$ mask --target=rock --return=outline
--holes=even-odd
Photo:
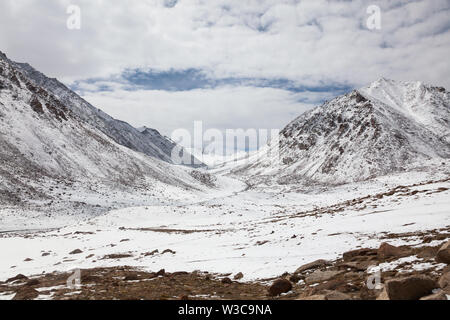
[[[243,278],[244,277],[243,273],[240,272],[238,273],[234,276],[234,280],[239,280]]]
[[[42,253],[42,257],[48,256],[51,254],[47,252],[44,253]]]
[[[34,260],[30,258],[27,258],[23,261],[25,262],[29,262]]]
[[[330,270],[324,271],[316,270],[316,271],[307,277],[306,277],[305,281],[307,284],[311,284],[319,282],[327,281],[344,272],[342,271],[328,271]]]
[[[170,249],[167,249],[163,251],[162,254],[163,254],[167,253],[176,254],[176,252]]]
[[[450,271],[445,273],[440,277],[440,278],[438,282],[439,286],[439,287],[443,289],[448,288],[450,289]]]
[[[322,267],[331,265],[331,263],[330,262],[325,260],[320,259],[304,265],[298,268],[294,273],[295,274],[303,273],[305,271]]]
[[[39,296],[39,292],[33,288],[27,287],[21,287],[16,293],[16,294],[13,298],[13,300],[32,300],[38,297]]]
[[[426,276],[411,276],[403,278],[388,280],[385,284],[386,293],[389,300],[417,300],[427,295],[431,294],[433,289],[437,288],[438,286],[436,282],[430,278]]]
[[[377,256],[378,251],[377,249],[363,248],[361,249],[349,251],[344,253],[343,256],[344,261],[351,261],[357,258],[365,257],[366,259],[369,258],[373,258],[376,256]]]
[[[6,280],[7,283],[19,280],[28,280],[28,276],[27,278],[26,276],[22,274],[19,274],[14,277],[10,278]]]
[[[290,292],[288,291],[292,290],[292,286],[291,282],[285,279],[279,279],[274,282],[268,290],[268,292],[270,296],[277,296],[283,293]]]
[[[75,249],[77,250],[74,250],[68,254],[72,255],[79,254],[80,254],[83,252],[79,249]]]
[[[26,286],[32,286],[39,285],[40,281],[39,283],[39,280],[35,279],[33,279],[29,280],[26,284]]]
[[[159,251],[157,248],[156,250],[154,250],[151,252],[144,253],[144,256],[151,256],[160,252]]]
[[[164,276],[166,273],[165,274],[165,269],[162,269],[156,273],[156,277],[160,276]]]
[[[389,297],[387,293],[386,289],[385,287],[377,298],[376,300],[389,300]]]
[[[448,300],[446,295],[444,291],[440,291],[438,292],[433,294],[420,298],[420,300]]]
[[[326,300],[326,299],[325,295],[312,295],[310,296],[304,297],[297,299],[300,300]]]
[[[436,262],[450,264],[450,241],[448,241],[448,242],[441,246],[441,247],[438,251],[437,255],[436,256]]]
[[[223,284],[231,284],[232,282],[232,280],[230,278],[226,277],[222,279],[221,282]]]
[[[345,262],[338,265],[339,267],[348,268],[354,269],[358,271],[366,271],[369,266],[373,265],[374,264],[370,261],[356,261],[352,262]]]
[[[170,275],[171,277],[175,277],[183,275],[188,275],[189,273],[185,271],[178,271],[176,272],[175,272]]]
[[[134,281],[139,280],[139,278],[137,274],[130,274],[126,276],[125,275],[124,281]]]
[[[328,291],[325,296],[326,300],[352,300],[350,296],[341,292],[337,291]]]
[[[293,283],[298,283],[299,281],[304,279],[304,277],[302,277],[297,274],[292,274],[294,275],[290,276],[289,280]]]
[[[379,248],[377,252],[377,256],[379,260],[384,260],[391,257],[400,257],[406,254],[408,254],[407,253],[405,249],[393,246],[387,243],[382,243]]]

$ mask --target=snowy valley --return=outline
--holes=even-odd
[[[438,250],[450,237],[450,92],[418,82],[403,82],[381,79],[366,87],[336,98],[300,116],[283,129],[278,143],[272,142],[247,158],[208,168],[204,164],[196,168],[171,164],[170,154],[175,144],[152,129],[138,129],[114,119],[89,104],[56,80],[48,78],[28,65],[11,62],[3,53],[0,58],[0,247],[0,299],[10,299],[16,295],[15,287],[35,279],[31,297],[40,299],[99,296],[100,283],[82,277],[81,287],[71,290],[64,286],[65,276],[73,270],[98,277],[114,270],[111,281],[130,288],[152,281],[166,281],[167,277],[180,277],[186,281],[214,281],[203,293],[194,286],[163,297],[174,300],[181,294],[197,298],[266,298],[266,290],[277,278],[289,279],[293,286],[280,298],[325,297],[334,290],[354,299],[376,299],[382,290],[366,291],[365,282],[377,267],[382,271],[384,281],[399,275],[426,275],[437,280],[448,267],[446,263],[434,260]],[[386,242],[396,247],[395,253],[380,257],[380,245]],[[327,260],[298,272],[298,268],[320,259]],[[118,298],[139,297],[129,292],[120,292]],[[354,259],[347,259],[345,253],[366,249],[352,254]]]

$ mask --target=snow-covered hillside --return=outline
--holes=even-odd
[[[432,170],[436,165],[449,160],[450,156],[450,94],[443,88],[429,86],[418,82],[403,82],[381,79],[367,87],[336,98],[300,116],[281,131],[279,145],[274,143],[254,156],[254,160],[234,168],[233,173],[253,177],[249,180],[261,181],[262,177],[282,183],[315,182],[332,184],[359,181],[386,174],[405,171],[420,167],[428,167]]]
[[[138,195],[148,203],[172,200],[179,197],[186,190],[201,190],[207,187],[191,174],[191,168],[172,165],[160,159],[165,157],[163,152],[150,157],[119,144],[105,132],[111,129],[112,136],[128,138],[137,143],[148,146],[157,153],[164,148],[166,143],[153,131],[139,132],[127,124],[118,122],[87,104],[60,84],[48,89],[50,83],[57,83],[42,76],[45,86],[41,87],[21,68],[9,60],[4,55],[0,55],[0,200],[1,206],[31,204],[36,200],[46,200],[45,207],[60,201],[70,196],[82,205],[86,203],[79,194],[96,194],[90,203],[95,207],[100,204],[101,194],[108,196],[115,191],[128,191]],[[144,138],[134,141],[133,130]],[[126,196],[116,196],[121,200]]]
[[[147,128],[140,130],[123,121],[117,120],[113,118],[101,110],[96,108],[82,98],[56,79],[49,78],[26,63],[19,63],[8,61],[17,68],[35,85],[43,88],[47,91],[52,94],[65,106],[83,120],[94,126],[116,142],[131,149],[145,154],[152,157],[158,158],[172,164],[171,153],[176,146],[174,142],[163,136],[156,129]],[[200,161],[192,161],[194,167],[199,167],[203,166]]]

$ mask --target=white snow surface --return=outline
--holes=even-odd
[[[440,191],[450,187],[450,181],[430,183],[408,188],[412,191],[425,191],[409,197],[398,195],[372,200],[357,207],[343,207],[342,211],[318,213],[320,208],[342,203],[348,200],[388,190],[399,185],[398,181],[427,181],[427,176],[419,172],[382,177],[369,181],[349,184],[324,190],[303,192],[288,190],[283,186],[243,190],[244,184],[231,178],[219,179],[228,185],[228,191],[212,192],[209,200],[175,205],[142,206],[110,211],[106,214],[57,229],[30,233],[11,232],[1,234],[0,280],[22,273],[28,275],[56,271],[68,271],[73,269],[124,265],[135,266],[152,272],[164,268],[167,272],[199,270],[222,273],[245,273],[244,281],[279,276],[285,271],[292,272],[301,265],[319,259],[336,259],[344,252],[360,247],[379,247],[384,233],[400,233],[433,230],[450,225],[450,190]],[[392,245],[421,244],[420,240],[413,237],[406,240],[401,238],[388,240]],[[114,260],[102,259],[106,254],[129,253],[133,257]],[[84,253],[77,255],[68,255],[74,249],[81,249]],[[160,253],[150,256],[143,255],[158,249]],[[161,254],[166,248],[177,252]],[[49,256],[41,256],[43,252],[50,252]],[[24,262],[27,257],[33,261]]]

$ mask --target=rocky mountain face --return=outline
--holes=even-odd
[[[279,183],[295,183],[301,181],[307,181],[323,183],[342,183],[365,180],[377,176],[408,170],[414,167],[424,166],[430,160],[447,162],[450,157],[450,94],[443,88],[429,86],[418,82],[403,82],[381,79],[367,87],[336,98],[300,116],[281,131],[279,145],[274,143],[258,154],[255,161],[235,169],[235,173],[253,176],[264,176],[270,178],[276,178]]]
[[[47,77],[26,63],[18,63],[12,62],[12,64],[24,74],[35,85],[43,88],[54,96],[65,106],[84,121],[90,123],[116,142],[131,149],[162,160],[171,163],[171,152],[177,146],[174,142],[163,136],[156,130],[148,128],[142,132],[125,122],[113,118],[101,110],[96,108],[79,96],[56,79]],[[193,167],[200,167],[204,166],[199,160],[191,161]]]
[[[54,79],[50,79],[24,65],[19,66],[1,54],[0,60],[0,203],[16,203],[25,199],[44,198],[55,183],[60,184],[82,183],[87,190],[95,183],[108,187],[104,190],[129,188],[146,190],[157,189],[163,191],[167,188],[196,189],[202,187],[201,183],[192,177],[190,168],[170,165],[167,154],[172,143],[165,140],[155,131],[141,133],[127,124],[113,119],[90,105]],[[57,194],[60,199],[63,194]]]

